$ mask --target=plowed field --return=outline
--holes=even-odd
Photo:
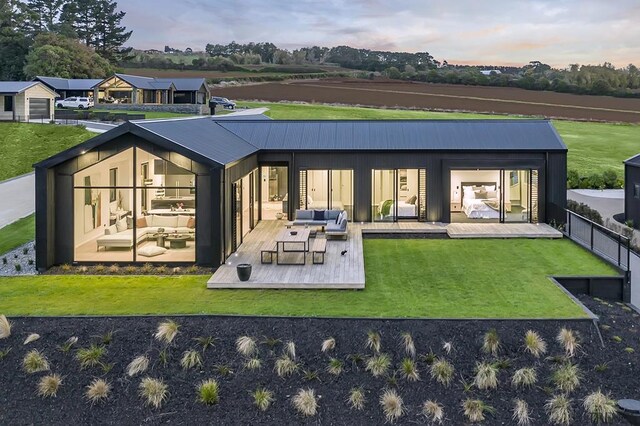
[[[323,80],[282,82],[213,89],[212,94],[241,100],[288,101],[301,101],[323,103],[336,103],[385,107],[397,107],[452,111],[467,111],[474,112],[539,116],[550,118],[623,122],[635,123],[640,122],[640,99],[619,98],[604,96],[590,96],[526,90],[514,88],[433,84],[389,81],[377,81],[334,79]]]

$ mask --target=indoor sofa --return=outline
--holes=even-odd
[[[148,239],[152,239],[154,234],[158,233],[159,229],[163,229],[165,233],[171,233],[188,234],[192,240],[195,235],[195,216],[177,215],[168,216],[158,215],[150,215],[137,219],[136,226],[135,243],[136,245]],[[114,224],[105,229],[105,234],[101,236],[97,239],[97,251],[100,247],[109,248],[132,248],[134,244],[133,225],[131,218],[123,218]]]

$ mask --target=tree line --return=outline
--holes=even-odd
[[[126,13],[118,9],[117,2],[110,0],[0,0],[0,80],[22,80],[32,78],[37,75],[43,75],[67,78],[101,78],[113,72],[115,64],[126,59],[131,49],[122,47],[133,33],[120,24]]]

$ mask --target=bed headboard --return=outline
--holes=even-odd
[[[461,182],[460,187],[461,200],[464,199],[464,191],[463,187],[466,186],[479,186],[494,185],[496,186],[496,190],[497,192],[498,188],[497,182]]]

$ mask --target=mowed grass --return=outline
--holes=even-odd
[[[569,240],[364,240],[366,289],[361,291],[337,290],[206,290],[207,276],[47,276],[0,278],[0,312],[8,316],[28,315],[228,314],[295,316],[466,318],[515,318],[544,317],[565,318],[585,316],[580,308],[548,279],[547,275],[615,275],[615,270]],[[327,262],[338,262],[342,260],[329,258]]]
[[[74,146],[96,135],[96,134],[79,127],[47,124],[7,123],[0,123],[0,181],[30,172],[33,164],[70,147]]]
[[[35,217],[33,214],[12,223],[4,227],[0,228],[0,255],[5,253],[34,239],[35,231]]]
[[[609,169],[615,170],[620,178],[624,178],[622,161],[640,152],[640,125],[626,124],[600,123],[554,120],[553,124],[569,149],[568,158],[568,168],[586,176],[593,173],[600,173]],[[266,114],[275,119],[368,119],[372,120],[383,119],[490,119],[523,118],[522,116],[513,116],[465,113],[454,113],[355,107],[333,106],[328,105],[246,102],[242,102],[238,105],[255,108],[267,107],[271,110]]]

